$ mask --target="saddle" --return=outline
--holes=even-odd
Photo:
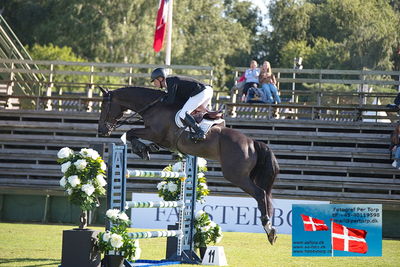
[[[224,119],[223,118],[223,113],[220,109],[220,111],[197,110],[196,108],[191,114],[199,125],[203,119],[212,120]]]

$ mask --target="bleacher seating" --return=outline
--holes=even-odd
[[[400,171],[392,167],[388,149],[390,134],[394,126],[390,124],[376,123],[311,120],[270,119],[254,120],[235,118],[227,118],[227,126],[243,132],[252,138],[266,142],[276,154],[281,170],[273,192],[274,197],[283,198],[315,199],[335,201],[399,203],[400,197]],[[106,144],[119,141],[119,136],[132,127],[143,127],[139,121],[129,125],[125,125],[117,129],[110,138],[97,137],[97,124],[99,113],[91,112],[0,110],[0,191],[28,189],[39,192],[61,192],[58,182],[62,175],[60,167],[56,162],[56,154],[59,149],[66,146],[76,150],[99,143]],[[219,163],[209,160],[207,177],[210,189],[214,194],[231,195],[244,195],[241,190],[223,179]],[[169,151],[162,150],[153,154],[151,161],[145,161],[130,153],[128,157],[128,167],[153,170],[162,168],[173,162],[173,156]],[[129,179],[128,191],[156,192],[157,178]],[[109,155],[105,149],[105,159]]]

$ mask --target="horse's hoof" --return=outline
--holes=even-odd
[[[151,152],[158,152],[160,149],[160,147],[154,143],[152,143],[148,145],[148,150]]]
[[[136,155],[145,160],[149,160],[150,158],[149,151],[146,149],[145,149],[138,151],[132,150],[132,153]]]
[[[149,151],[146,149],[142,151],[140,156],[141,156],[142,159],[146,160],[150,160],[150,158]]]
[[[269,241],[271,245],[275,245],[273,244],[275,243],[277,238],[276,229],[274,228],[273,227],[268,235],[267,233],[268,238],[268,242]]]

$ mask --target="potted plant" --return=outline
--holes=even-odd
[[[82,148],[78,153],[67,147],[58,150],[57,156],[58,158],[57,162],[61,165],[61,171],[64,175],[59,182],[60,186],[64,189],[68,196],[68,199],[74,204],[80,207],[81,211],[79,229],[63,230],[62,253],[62,266],[100,266],[100,253],[96,250],[95,241],[98,231],[87,229],[87,215],[88,211],[99,206],[99,197],[104,196],[107,191],[103,188],[106,184],[105,175],[106,166],[98,152],[92,149]]]
[[[141,251],[138,240],[134,240],[129,237],[127,228],[130,226],[130,219],[125,213],[115,209],[109,209],[106,213],[107,218],[112,224],[112,228],[108,231],[98,233],[98,239],[97,244],[100,252],[105,253],[105,266],[113,267],[123,266],[123,259],[125,258],[130,261],[134,261],[140,258]]]
[[[162,181],[157,184],[158,194],[161,197],[166,201],[178,201],[180,196],[182,179],[184,181],[184,177],[180,179],[164,177]],[[202,158],[198,158],[197,163],[198,170],[197,177],[197,189],[196,187],[197,194],[196,199],[201,203],[205,203],[204,197],[209,195],[209,190],[207,184],[207,180],[204,174],[207,170],[207,161]],[[184,171],[184,165],[181,159],[173,165],[169,165],[163,169],[163,171],[180,172]]]
[[[65,174],[60,180],[60,186],[65,189],[66,192],[71,203],[78,205],[81,210],[79,230],[87,227],[87,211],[99,206],[99,202],[98,198],[105,195],[106,191],[104,187],[106,185],[105,174],[106,166],[103,160],[100,156],[98,152],[92,149],[82,148],[79,152],[75,152],[71,149],[67,147],[63,147],[57,154],[58,158],[57,162],[61,164],[61,171]]]
[[[203,258],[208,244],[213,243],[215,244],[220,242],[223,238],[221,227],[210,219],[209,215],[202,210],[201,210],[196,213],[195,217],[194,226],[194,235],[193,239],[195,248],[200,250],[200,257]]]

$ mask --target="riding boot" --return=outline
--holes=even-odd
[[[184,119],[182,120],[183,124],[193,130],[195,132],[190,134],[191,139],[196,142],[198,141],[202,141],[206,139],[205,133],[199,126],[196,122],[194,118],[190,114],[186,113],[186,115]]]

